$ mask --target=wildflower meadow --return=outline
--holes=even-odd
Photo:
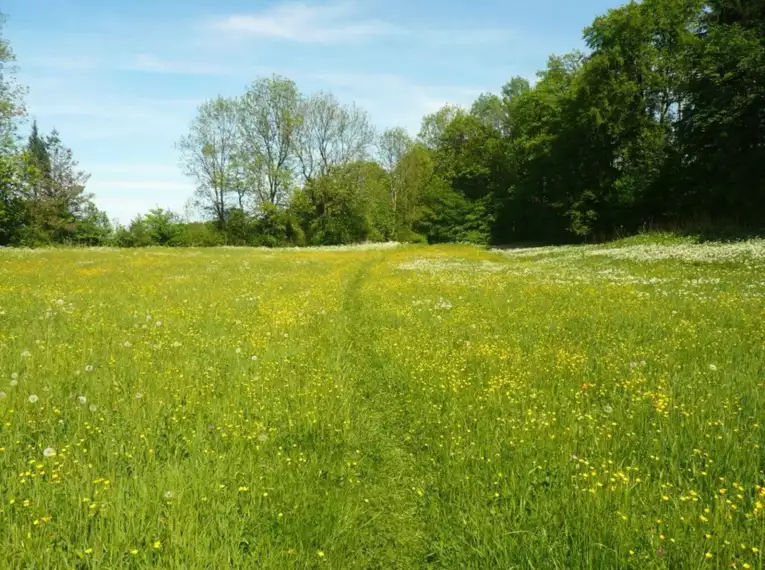
[[[635,240],[602,246],[493,250],[467,246],[382,246],[308,249],[94,249],[0,250],[0,567],[4,568],[511,569],[763,569],[765,528],[765,241],[713,244]]]

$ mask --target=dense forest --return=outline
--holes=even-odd
[[[191,222],[170,211],[155,209],[124,227],[113,227],[85,191],[87,179],[56,132],[42,136],[34,123],[28,137],[19,133],[25,116],[23,87],[15,82],[13,53],[7,41],[0,40],[0,245],[40,245],[54,243],[133,246],[156,245],[315,245],[387,240],[472,243],[563,242],[606,239],[657,226],[723,226],[756,231],[765,228],[765,3],[761,0],[647,0],[608,11],[583,31],[587,51],[551,56],[534,81],[513,77],[496,93],[481,94],[470,109],[448,106],[424,118],[416,138],[400,128],[377,133],[365,110],[341,103],[330,93],[303,94],[288,78],[275,76],[257,79],[237,98],[216,98],[205,102],[177,146],[184,169],[197,185],[194,203],[203,221]]]

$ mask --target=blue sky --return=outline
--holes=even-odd
[[[169,207],[182,213],[194,185],[181,174],[174,144],[184,133],[199,103],[216,95],[238,95],[254,78],[275,73],[292,78],[303,92],[331,91],[343,102],[354,101],[368,111],[377,127],[403,126],[416,135],[422,116],[448,103],[469,106],[480,92],[495,91],[514,74],[532,78],[550,54],[583,47],[580,31],[597,15],[622,3],[618,0],[471,0],[341,0],[292,2],[252,0],[133,0],[127,3],[108,0],[4,0],[2,9],[9,17],[5,33],[17,53],[20,81],[29,87],[28,110],[46,132],[56,127],[84,169],[92,174],[87,190],[95,194],[98,206],[123,223],[154,206]]]

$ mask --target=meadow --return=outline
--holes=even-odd
[[[764,568],[765,542],[765,241],[713,244],[635,239],[610,245],[492,251],[469,246],[381,246],[309,250],[213,249],[110,249],[0,250],[0,568],[78,568],[595,569]]]

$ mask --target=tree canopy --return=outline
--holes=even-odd
[[[533,80],[514,76],[495,93],[482,93],[469,109],[449,105],[423,118],[417,137],[400,127],[376,131],[367,112],[352,103],[343,103],[330,93],[303,94],[293,81],[278,75],[256,79],[236,97],[207,100],[178,144],[182,168],[197,184],[194,203],[203,221],[190,223],[172,212],[154,210],[115,232],[84,190],[87,179],[56,132],[42,136],[34,123],[26,143],[18,137],[18,125],[24,114],[23,89],[16,83],[12,47],[0,37],[0,244],[66,242],[132,245],[331,244],[370,240],[495,243],[597,240],[634,232],[646,226],[708,224],[760,231],[765,227],[765,4],[761,0],[647,0],[629,3],[599,16],[582,32],[586,50],[553,55]]]

